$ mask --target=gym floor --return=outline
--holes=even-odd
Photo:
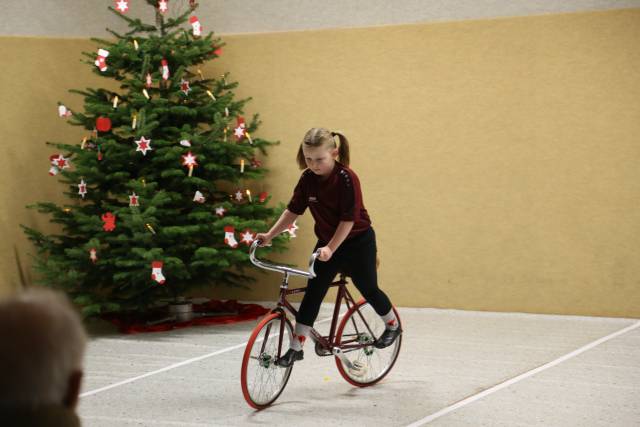
[[[305,349],[305,360],[296,363],[286,389],[271,407],[258,412],[245,404],[240,385],[240,369],[244,347],[257,320],[227,325],[195,327],[167,332],[127,335],[93,327],[85,364],[85,377],[79,409],[84,426],[235,426],[243,425],[314,426],[511,426],[640,426],[640,320],[630,319],[478,312],[431,309],[399,308],[405,332],[398,361],[387,377],[370,388],[355,388],[342,379],[332,357],[317,357],[309,344]],[[324,304],[316,324],[317,329],[326,334],[333,306]]]

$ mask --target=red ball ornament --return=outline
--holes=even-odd
[[[107,132],[111,129],[112,125],[111,120],[107,117],[98,117],[96,120],[96,129],[101,132]]]

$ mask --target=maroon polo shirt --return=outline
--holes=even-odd
[[[308,206],[315,221],[315,233],[319,240],[326,244],[331,240],[338,226],[340,221],[353,221],[354,225],[347,238],[348,239],[362,233],[371,227],[371,222],[363,203],[362,194],[359,179],[353,171],[337,161],[330,175],[324,180],[309,169],[305,170],[302,174],[287,209],[296,215],[302,215]]]

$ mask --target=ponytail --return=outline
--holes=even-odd
[[[339,160],[344,166],[348,167],[350,162],[349,145],[347,138],[341,132],[331,132],[324,128],[311,128],[305,135],[302,142],[299,147],[296,158],[298,164],[301,170],[307,168],[304,153],[302,147],[305,145],[311,147],[328,146],[328,148],[337,148]],[[336,141],[336,136],[338,137]]]

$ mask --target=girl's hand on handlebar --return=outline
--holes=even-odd
[[[317,259],[324,262],[328,261],[332,256],[333,255],[333,251],[327,246],[318,249],[317,251],[319,255]]]
[[[259,245],[260,247],[271,246],[271,241],[273,238],[267,233],[258,233],[254,239],[260,241]]]

